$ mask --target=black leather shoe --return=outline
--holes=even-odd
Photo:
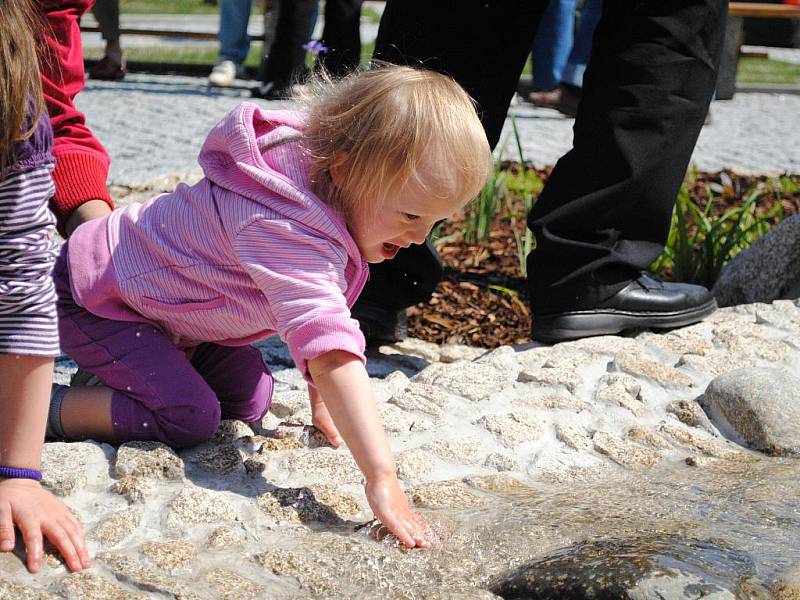
[[[353,318],[357,319],[368,346],[372,346],[395,343],[404,340],[407,336],[407,319],[405,310],[398,310],[361,300],[355,304],[351,312]]]
[[[673,328],[695,323],[713,312],[717,307],[715,299],[707,289],[698,285],[680,283],[662,282],[644,274],[593,308],[538,315],[533,315],[532,337],[536,340],[550,343],[599,335],[615,334],[628,329]]]

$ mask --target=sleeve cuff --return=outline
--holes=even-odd
[[[352,354],[366,365],[366,358],[364,354],[365,341],[357,322],[348,316],[338,315],[315,318],[305,323],[290,334],[287,340],[290,352],[297,367],[307,382],[314,384],[308,372],[308,361],[334,350],[341,350]]]
[[[90,200],[100,200],[105,202],[113,209],[113,202],[106,186],[108,167],[107,159],[86,153],[57,154],[55,169],[53,173],[56,189],[52,204],[52,208],[57,218],[59,232],[64,236],[64,225],[76,208]]]

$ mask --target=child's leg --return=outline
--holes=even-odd
[[[215,393],[220,402],[222,418],[237,419],[247,422],[255,422],[262,418],[270,406],[273,388],[273,378],[258,349],[251,346],[227,347],[207,342],[197,347],[191,358],[191,363]]]
[[[90,437],[103,441],[120,442],[135,440],[155,440],[178,447],[196,444],[210,437],[217,429],[220,418],[220,407],[216,395],[192,365],[184,353],[156,328],[149,324],[109,320],[92,314],[75,304],[57,273],[56,283],[59,294],[59,328],[62,350],[68,354],[83,368],[97,375],[106,387],[73,388],[66,395],[61,406],[61,425],[69,439],[86,439]]]

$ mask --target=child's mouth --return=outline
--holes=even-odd
[[[388,242],[382,243],[382,253],[385,259],[392,259],[396,255],[400,248],[396,245]]]

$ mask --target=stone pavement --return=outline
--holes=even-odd
[[[249,82],[240,81],[238,87],[226,90],[208,88],[205,78],[140,74],[131,74],[123,82],[105,82],[88,80],[86,88],[76,99],[77,106],[86,113],[89,125],[107,148],[111,157],[110,183],[128,186],[141,186],[168,175],[181,175],[197,171],[196,155],[209,130],[235,105],[249,98]],[[739,93],[731,100],[712,104],[712,123],[702,130],[692,161],[700,170],[713,171],[726,168],[741,172],[770,174],[786,172],[800,172],[800,94]],[[520,129],[525,158],[540,166],[551,165],[571,147],[573,121],[550,109],[539,109],[519,101],[511,110]],[[508,121],[504,135],[508,140],[503,156],[518,158]],[[256,101],[267,107],[290,107],[291,103]]]

